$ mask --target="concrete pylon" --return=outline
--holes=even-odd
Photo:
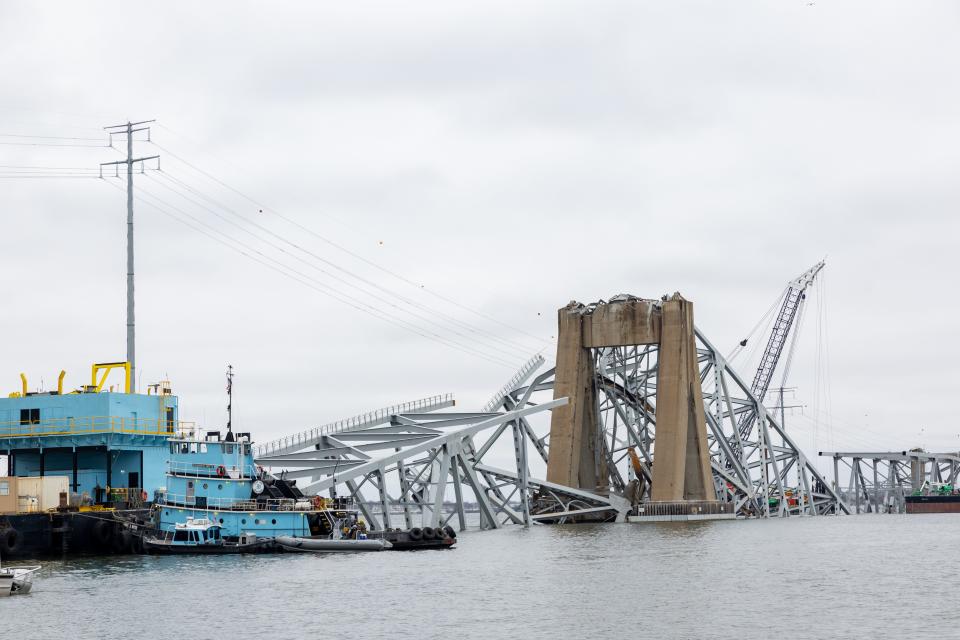
[[[550,450],[546,476],[549,482],[602,493],[608,490],[608,475],[602,428],[598,422],[595,374],[591,349],[653,344],[659,345],[656,414],[656,434],[651,498],[657,501],[715,501],[706,434],[706,427],[694,336],[692,303],[675,294],[669,300],[659,301],[629,298],[588,306],[572,302],[558,311],[558,335],[554,397],[567,397],[570,403],[554,410],[551,417]]]
[[[555,398],[568,397],[568,404],[554,409],[551,418],[550,453],[547,469],[547,481],[562,485],[602,492],[607,488],[607,475],[605,465],[598,465],[596,448],[600,441],[598,432],[593,362],[589,349],[584,346],[584,339],[582,305],[572,303],[558,312],[559,327],[555,381]]]
[[[650,499],[654,501],[708,501],[717,499],[712,480],[701,384],[697,362],[692,303],[676,294],[662,304],[662,324],[658,358],[658,380],[656,406],[656,435]]]

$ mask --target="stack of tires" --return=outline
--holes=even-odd
[[[443,528],[423,527],[424,528],[416,527],[412,528],[408,533],[410,540],[415,541],[420,541],[443,540],[447,538],[456,539],[458,533],[449,525]]]

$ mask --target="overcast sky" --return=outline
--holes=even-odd
[[[138,356],[142,386],[168,376],[181,399],[182,417],[215,429],[225,422],[223,370],[234,364],[237,424],[262,440],[393,403],[450,391],[465,408],[479,407],[536,350],[552,359],[557,307],[627,292],[649,298],[675,291],[694,301],[698,326],[727,351],[755,325],[790,280],[826,255],[827,267],[812,294],[793,371],[794,404],[807,405],[786,421],[806,449],[960,448],[960,433],[949,405],[957,390],[956,297],[960,149],[958,8],[952,3],[771,2],[187,3],[4,3],[0,8],[3,96],[0,106],[0,270],[5,312],[0,317],[0,374],[8,392],[18,389],[20,371],[51,388],[61,367],[71,388],[86,382],[90,363],[124,358],[125,202],[118,179],[6,177],[36,167],[92,168],[122,156],[103,144],[102,126],[156,117],[151,143],[137,142],[138,155],[160,154],[162,172],[136,177],[137,190],[167,212],[137,202]],[[248,256],[171,218],[172,213],[230,245],[221,233],[249,245]],[[308,284],[288,278],[247,256],[297,269]],[[316,289],[338,288],[338,300]]]

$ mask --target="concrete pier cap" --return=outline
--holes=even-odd
[[[655,407],[656,431],[651,499],[665,502],[715,500],[706,431],[706,425],[696,352],[692,303],[676,292],[658,299],[646,299],[625,293],[587,305],[574,301],[558,310],[558,334],[556,364],[555,397],[569,397],[569,404],[552,411],[550,438],[551,448],[547,471],[548,481],[602,493],[609,490],[605,458],[597,454],[603,438],[602,428],[597,423],[597,404],[593,349],[649,345],[657,345],[658,379]]]

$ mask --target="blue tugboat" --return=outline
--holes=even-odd
[[[364,546],[345,544],[366,537],[366,525],[345,499],[329,499],[319,496],[306,496],[296,487],[295,482],[273,476],[255,464],[249,433],[234,433],[232,427],[232,367],[227,372],[229,403],[226,435],[209,431],[204,438],[173,436],[169,441],[169,457],[165,489],[156,493],[154,500],[156,535],[144,536],[144,550],[154,552],[212,552],[231,553],[244,550],[260,550],[277,538],[318,539],[343,542],[343,546],[359,549]],[[384,540],[380,548],[390,547]]]
[[[238,542],[226,542],[221,533],[223,527],[211,520],[189,518],[183,523],[176,523],[173,531],[168,531],[160,536],[145,536],[143,540],[143,548],[145,552],[159,554],[202,553],[222,554],[227,553],[247,553],[270,549],[270,541],[259,541],[253,536],[242,536]]]

